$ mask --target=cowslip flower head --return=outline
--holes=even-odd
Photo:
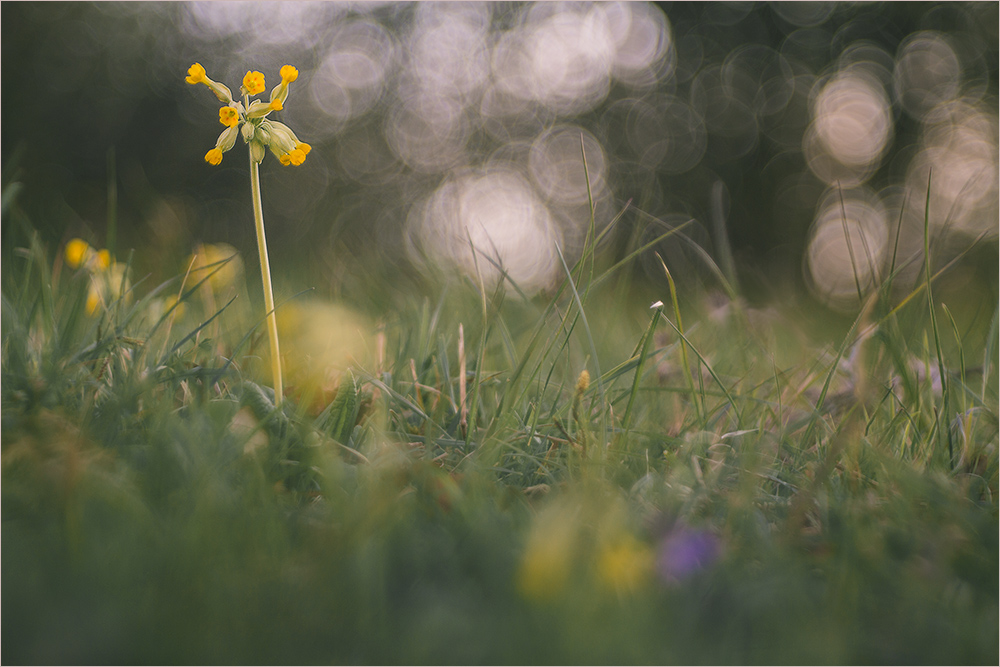
[[[266,148],[270,148],[282,165],[300,166],[312,148],[308,144],[301,142],[286,125],[266,119],[273,111],[282,111],[289,92],[289,84],[297,80],[300,71],[289,64],[280,69],[281,82],[271,92],[269,101],[249,99],[265,91],[265,79],[262,72],[249,70],[243,78],[240,90],[243,97],[242,101],[234,101],[228,88],[210,79],[202,65],[195,63],[189,69],[186,81],[191,84],[205,83],[226,105],[219,110],[219,120],[226,128],[219,137],[214,148],[207,152],[204,159],[211,165],[220,165],[224,154],[234,146],[237,134],[241,135],[248,146],[251,158],[258,163],[263,160]]]

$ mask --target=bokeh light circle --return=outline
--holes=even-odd
[[[555,204],[581,204],[587,202],[589,196],[597,197],[602,194],[606,186],[608,166],[603,147],[592,134],[577,126],[562,125],[546,131],[533,142],[529,158],[529,168],[532,180],[544,196]],[[588,175],[590,193],[588,196]],[[586,166],[583,162],[586,154]]]
[[[859,292],[863,298],[882,281],[888,243],[888,217],[885,207],[871,191],[862,188],[844,191],[832,188],[821,199],[810,233],[805,260],[807,283],[815,295],[834,309],[849,311],[859,307]]]
[[[944,35],[935,31],[923,31],[909,37],[900,45],[894,75],[896,99],[905,111],[914,118],[920,119],[936,105],[952,100],[958,95],[960,89],[962,69],[957,56]]]
[[[446,271],[450,268],[476,280],[478,272],[488,284],[494,284],[503,277],[501,269],[523,290],[530,293],[549,286],[556,276],[557,264],[556,244],[561,242],[561,235],[544,203],[540,200],[529,182],[515,167],[494,165],[488,169],[462,170],[453,174],[424,201],[413,207],[407,221],[410,256],[419,265],[429,263]]]
[[[857,68],[835,74],[821,85],[812,102],[812,122],[805,136],[803,148],[812,170],[820,179],[829,184],[839,182],[852,185],[866,181],[885,152],[892,137],[894,124],[888,99],[879,81]]]

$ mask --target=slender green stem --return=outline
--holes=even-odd
[[[250,163],[251,189],[260,263],[263,283],[263,287],[271,356],[272,371],[275,395],[275,407],[281,405],[283,395],[282,374],[277,326],[266,242],[262,210],[258,164],[251,156]]]

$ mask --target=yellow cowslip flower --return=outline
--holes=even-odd
[[[288,84],[295,81],[298,77],[298,70],[290,65],[286,65],[281,68],[280,73],[282,79],[281,83],[272,90],[270,97],[272,105],[276,102],[280,105],[284,102],[288,94]]]
[[[68,266],[74,269],[78,268],[82,266],[88,253],[91,249],[89,245],[83,240],[78,238],[74,238],[67,243],[64,252],[65,260]]]
[[[190,84],[196,84],[204,82],[207,78],[206,75],[206,71],[202,65],[198,63],[194,63],[189,69],[187,78],[186,76],[186,82]]]
[[[228,127],[236,127],[239,123],[239,114],[237,109],[231,106],[226,106],[221,108],[219,113],[220,117],[220,123]]]
[[[311,150],[311,145],[300,142],[293,132],[284,124],[274,121],[270,121],[264,125],[271,136],[270,147],[281,163],[286,166],[291,165],[299,166],[303,163],[307,155]]]
[[[192,85],[202,83],[210,88],[220,101],[229,104],[233,102],[231,91],[226,86],[207,77],[205,68],[197,62],[189,68],[186,82]]]
[[[304,151],[296,147],[294,150],[279,157],[280,162],[285,166],[292,165],[299,166],[304,162],[306,155]]]
[[[261,72],[255,71],[248,71],[243,79],[243,90],[249,95],[256,95],[262,93],[265,88],[265,81],[264,76]]]
[[[268,103],[261,102],[260,100],[256,100],[249,105],[246,116],[248,120],[251,120],[265,117],[273,111],[283,110],[283,106],[280,101],[276,101]]]
[[[283,165],[301,165],[312,147],[302,143],[286,125],[266,119],[273,111],[283,111],[289,84],[297,80],[299,73],[297,69],[289,64],[280,69],[281,83],[272,90],[269,101],[251,100],[251,96],[263,93],[265,89],[264,75],[257,71],[247,71],[242,83],[243,101],[233,101],[228,88],[210,79],[201,65],[195,62],[189,69],[186,81],[192,84],[203,83],[210,87],[226,105],[219,110],[219,120],[226,128],[219,137],[214,148],[206,153],[205,161],[215,166],[221,163],[223,155],[234,146],[237,133],[241,134],[249,148],[251,159],[257,162],[262,161],[266,148],[270,147]]]

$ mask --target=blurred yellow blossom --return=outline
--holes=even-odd
[[[233,246],[222,243],[216,244],[200,244],[196,246],[193,254],[189,256],[186,263],[190,268],[190,280],[195,283],[199,282],[207,277],[207,284],[218,293],[231,286],[235,286],[243,273],[243,263],[238,252]]]
[[[606,543],[601,549],[597,564],[598,577],[603,584],[620,593],[632,593],[638,591],[649,578],[653,571],[654,559],[651,549],[630,535],[626,534]]]
[[[282,359],[289,385],[295,388],[298,393],[330,393],[338,387],[343,374],[352,366],[365,366],[368,361],[369,351],[366,343],[370,325],[363,317],[343,306],[318,300],[297,300],[281,306],[276,313],[278,330],[282,344]]]
[[[172,315],[179,318],[183,316],[185,309],[185,305],[183,301],[179,301],[177,295],[168,295],[163,302],[163,308],[164,312],[170,312],[172,309]]]
[[[524,597],[536,601],[546,601],[555,598],[566,588],[576,557],[579,528],[576,516],[578,512],[567,504],[556,504],[545,509],[536,519],[529,534],[528,539],[516,577],[517,589]]]
[[[63,253],[68,266],[75,269],[84,267],[92,271],[103,270],[108,268],[110,264],[110,253],[105,249],[97,250],[81,239],[75,238],[67,243]]]
[[[84,262],[87,253],[90,249],[89,244],[78,238],[74,238],[66,244],[64,254],[67,265],[75,269],[80,267]]]

